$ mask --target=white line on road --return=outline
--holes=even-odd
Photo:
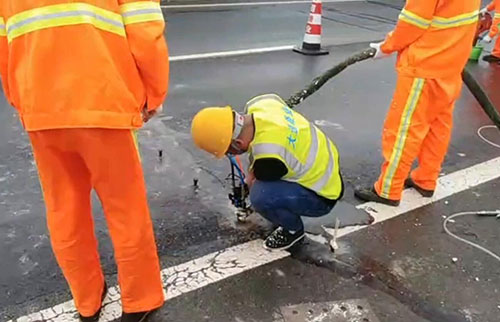
[[[187,4],[179,5],[162,5],[161,7],[164,9],[187,9],[206,8],[229,7],[242,7],[255,6],[278,5],[284,5],[305,4],[309,4],[313,2],[310,0],[295,0],[293,1],[274,1],[252,2],[245,2],[237,3],[239,2],[227,3],[221,3],[199,4],[195,4],[185,5]],[[321,2],[326,3],[351,2],[362,1],[360,0],[324,0]]]
[[[230,277],[289,256],[288,252],[269,252],[262,248],[262,240],[257,240],[236,246],[172,267],[161,270],[168,300],[211,284],[218,282]],[[395,208],[373,203],[366,203],[357,207],[366,211],[375,217],[375,223],[379,223],[432,203],[439,201],[461,192],[496,179],[500,178],[500,157],[493,159],[444,176],[439,179],[435,196],[431,198],[422,198],[414,190],[405,190],[400,207]],[[16,319],[15,322],[30,322],[41,321],[60,322],[79,321],[72,300],[51,308]],[[120,295],[118,287],[111,287],[107,296],[100,321],[112,321],[120,317],[121,313]],[[342,237],[370,226],[345,227],[339,231],[338,236]]]
[[[286,45],[282,46],[278,46],[261,48],[247,49],[227,51],[207,53],[185,55],[173,56],[168,59],[172,62],[179,61],[187,61],[201,59],[216,58],[229,57],[243,55],[256,54],[273,52],[280,51],[291,50],[295,47],[292,45]]]
[[[442,176],[438,181],[438,185],[435,194],[432,198],[422,198],[416,191],[412,189],[405,190],[399,207],[390,207],[382,204],[369,202],[358,206],[357,208],[364,210],[370,214],[375,218],[374,224],[385,221],[438,201],[445,199],[453,195],[467,190],[495,179],[500,178],[500,157]],[[368,226],[356,226],[354,227],[346,227],[339,231],[339,237],[344,236],[367,227]]]
[[[161,273],[167,298],[171,299],[224,279],[289,256],[288,252],[269,252],[262,247],[262,240],[255,240],[250,242],[228,248],[176,266],[164,269]],[[72,300],[47,309],[14,320],[20,322],[31,322],[40,321],[61,322],[78,321],[78,316]],[[106,322],[118,319],[121,315],[121,306],[119,290],[117,286],[109,288],[99,322]]]

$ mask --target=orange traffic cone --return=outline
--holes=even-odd
[[[303,43],[301,47],[295,47],[294,51],[301,53],[305,55],[325,55],[329,53],[327,50],[321,47],[321,36],[322,28],[321,24],[322,16],[322,0],[313,0],[312,3],[309,18],[306,27]]]

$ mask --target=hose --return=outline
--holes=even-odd
[[[289,107],[293,108],[304,101],[307,98],[316,92],[331,79],[339,74],[348,67],[356,63],[364,61],[371,58],[375,55],[376,50],[372,48],[368,48],[349,57],[348,58],[314,79],[307,87],[291,96],[286,102]],[[500,130],[500,114],[488,96],[471,73],[468,64],[463,71],[462,76],[463,81],[476,99],[482,108],[498,129]]]
[[[496,127],[500,130],[500,114],[493,104],[488,96],[474,77],[469,69],[469,66],[466,66],[462,74],[463,81],[476,99],[482,108],[488,116],[493,122]]]
[[[443,228],[446,233],[450,236],[475,248],[487,254],[500,261],[500,256],[494,253],[486,248],[468,240],[464,238],[458,236],[450,231],[447,226],[448,222],[451,222],[454,218],[471,215],[482,216],[496,216],[497,219],[500,219],[500,210],[495,210],[493,211],[477,211],[463,212],[455,214],[445,219],[443,223]],[[478,129],[477,133],[479,137],[487,143],[495,147],[500,148],[500,145],[490,141],[483,136],[481,132],[487,128],[495,128],[495,126],[487,125],[489,126],[484,126]]]
[[[287,100],[286,101],[287,105],[291,108],[293,108],[297,105],[303,102],[304,100],[317,91],[328,81],[340,73],[348,67],[356,63],[372,58],[376,54],[376,50],[372,48],[368,48],[349,57],[345,60],[314,79],[306,88],[296,93]]]
[[[482,133],[483,130],[493,128],[497,128],[496,126],[492,125],[487,125],[478,129],[477,133],[480,138],[487,143],[497,148],[500,148],[500,144],[495,143],[484,137],[484,136]]]
[[[500,256],[486,248],[468,240],[464,238],[458,236],[450,231],[447,226],[448,222],[449,222],[455,218],[465,216],[471,215],[480,216],[496,216],[497,220],[500,216],[500,209],[495,211],[479,211],[463,212],[455,214],[447,218],[443,223],[443,228],[446,233],[450,236],[477,249],[489,255],[499,261],[500,261]]]
[[[228,156],[229,159],[231,164],[233,165],[236,170],[239,178],[242,185],[246,184],[245,183],[244,178],[245,180],[245,176],[242,169],[240,168],[239,163],[236,159],[235,156]]]

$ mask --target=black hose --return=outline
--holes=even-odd
[[[467,65],[462,74],[463,81],[476,99],[482,108],[498,129],[500,130],[500,114],[488,96],[477,81],[473,76]]]
[[[287,100],[286,101],[287,105],[292,108],[301,103],[308,97],[316,92],[327,82],[332,78],[336,76],[350,66],[354,64],[371,58],[375,55],[376,49],[368,48],[349,57],[345,60],[314,79],[306,88],[296,93]],[[500,114],[488,96],[474,77],[469,69],[469,66],[466,66],[462,74],[463,81],[476,99],[482,108],[498,129],[500,130]]]
[[[308,97],[317,91],[328,81],[340,73],[348,67],[353,64],[372,58],[375,54],[377,50],[370,48],[364,50],[349,57],[345,60],[314,79],[306,88],[296,93],[286,101],[287,105],[291,108],[293,108],[302,102]]]

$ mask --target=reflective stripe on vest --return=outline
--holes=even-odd
[[[286,163],[287,167],[293,171],[293,177],[299,178],[305,175],[313,166],[317,156],[319,147],[318,148],[319,141],[316,129],[314,125],[310,124],[311,134],[311,145],[309,149],[307,161],[303,164],[292,154],[284,147],[280,145],[276,144],[268,143],[262,143],[254,145],[252,149],[252,153],[254,156],[254,158],[260,155],[266,155],[273,154],[281,156],[287,164]],[[331,176],[331,173],[327,175]]]
[[[266,99],[272,99],[278,101],[284,105],[286,105],[286,104],[283,99],[279,96],[275,94],[265,94],[263,95],[262,95],[255,97],[246,103],[245,110],[245,112],[247,112],[249,107],[251,106],[258,101]]]
[[[159,3],[151,1],[139,1],[130,3],[120,6],[120,13],[118,13],[85,3],[70,3],[47,6],[29,10],[19,13],[9,18],[6,24],[2,19],[0,22],[0,36],[7,36],[9,42],[18,37],[36,31],[49,28],[82,24],[89,24],[101,30],[109,32],[124,37],[126,36],[125,25],[155,21],[164,21],[162,11]]]
[[[459,15],[452,17],[447,18],[443,17],[435,17],[431,20],[426,19],[408,10],[403,9],[400,14],[399,19],[419,28],[424,29],[428,29],[429,27],[433,27],[439,29],[445,29],[458,27],[467,25],[472,24],[477,22],[479,18],[479,11],[477,10],[472,12]]]
[[[342,183],[340,177],[337,152],[335,147],[325,134],[299,114],[289,109],[281,98],[273,94],[256,97],[247,104],[247,112],[253,116],[256,128],[255,136],[250,148],[250,157],[251,167],[258,159],[273,158],[281,160],[285,165],[288,171],[282,180],[295,182],[327,198],[335,199],[340,196],[342,189]]]
[[[422,29],[427,29],[431,24],[431,20],[430,20],[423,18],[416,14],[408,10],[404,9],[403,9],[400,14],[399,19],[413,25]]]
[[[22,12],[9,18],[6,25],[7,35],[9,42],[18,37],[28,33],[44,29],[56,27],[83,24],[90,24],[99,29],[113,33],[121,36],[125,36],[125,31],[121,15],[86,3],[68,3],[66,4],[53,5],[34,9]]]
[[[123,19],[125,25],[137,23],[149,22],[154,21],[164,21],[164,19],[161,7],[159,3],[151,1],[139,1],[125,4],[120,7],[120,9]]]
[[[329,154],[329,158],[328,167],[326,171],[323,175],[311,188],[315,191],[320,191],[324,189],[324,188],[328,183],[333,173],[335,162],[332,151],[331,146],[331,144],[328,139],[327,142],[328,150]]]
[[[437,17],[434,18],[431,25],[433,27],[441,29],[453,28],[468,25],[473,24],[477,22],[479,18],[479,11],[477,10],[472,12],[464,14],[449,18]]]

